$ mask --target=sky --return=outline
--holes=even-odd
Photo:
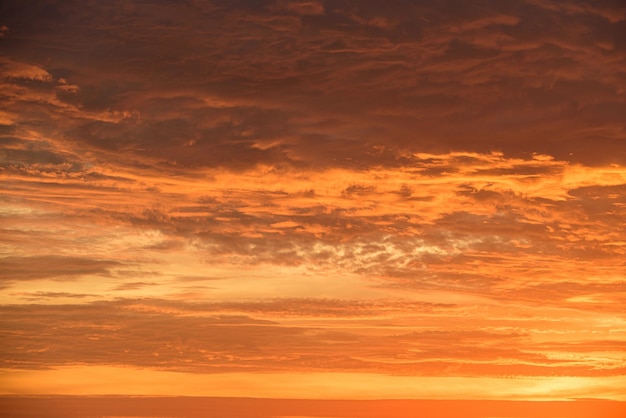
[[[347,1],[225,0],[3,1],[0,12],[0,395],[147,395],[314,399],[386,399],[558,401],[585,398],[626,401],[626,72],[626,4],[619,0]]]

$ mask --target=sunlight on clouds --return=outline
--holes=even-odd
[[[0,336],[1,383],[3,393],[99,393],[282,397],[557,399],[588,396],[624,400],[625,352],[626,157],[624,145],[623,6],[530,0],[512,3],[487,0],[482,5],[395,1],[327,2],[168,2],[127,0],[122,8],[104,1],[77,8],[62,2],[6,0],[0,7],[0,103]]]
[[[44,81],[49,81],[53,78],[46,70],[41,67],[22,62],[15,61],[6,57],[0,57],[0,74],[7,79],[22,79]]]

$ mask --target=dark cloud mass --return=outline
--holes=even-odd
[[[407,152],[502,151],[511,156],[537,152],[588,164],[624,163],[624,52],[619,40],[624,27],[624,6],[580,3],[515,2],[447,3],[434,6],[427,2],[339,2],[298,4],[274,2],[233,3],[189,2],[173,4],[158,2],[123,2],[88,6],[70,2],[8,2],[2,8],[11,35],[1,41],[13,61],[46,73],[37,86],[21,82],[27,75],[8,78],[14,87],[51,96],[58,105],[35,118],[59,138],[79,146],[115,153],[123,152],[161,164],[246,168],[260,163],[357,167],[374,163],[370,155],[379,145],[387,148],[390,160],[377,160],[377,164],[394,165]],[[36,113],[30,94],[8,98],[12,108]],[[52,123],[50,111],[66,115],[62,126]],[[102,120],[102,111],[124,116]],[[24,127],[37,122],[30,116],[19,122]]]
[[[113,267],[119,264],[118,262],[109,260],[94,260],[86,258],[74,257],[50,256],[42,256],[14,257],[10,256],[3,258],[0,262],[1,271],[0,277],[3,281],[26,280],[32,280],[48,278],[57,279],[64,279],[87,274],[107,274],[108,268]]]

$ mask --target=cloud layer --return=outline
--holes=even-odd
[[[43,370],[74,366],[123,366],[200,374],[235,372],[258,373],[352,372],[413,376],[534,377],[538,376],[619,377],[625,375],[626,231],[626,73],[626,10],[622,2],[482,1],[475,3],[304,1],[126,1],[92,4],[43,0],[30,2],[6,1],[0,7],[0,169],[2,173],[0,251],[3,368]]]

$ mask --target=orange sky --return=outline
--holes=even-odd
[[[0,5],[0,395],[176,395],[310,399],[465,399],[552,401],[586,398],[626,401],[626,46],[626,7],[622,1],[481,0],[477,2],[218,0],[171,2],[144,0],[88,3],[48,0],[8,1]]]

